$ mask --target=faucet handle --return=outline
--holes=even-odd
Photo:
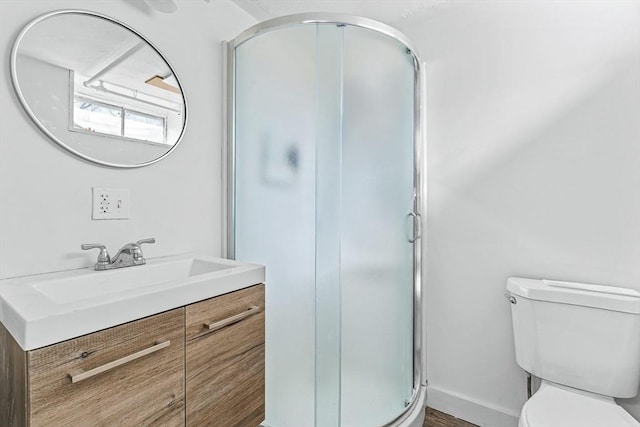
[[[134,244],[131,244],[136,246],[134,251],[132,251],[132,254],[135,261],[139,263],[144,264],[145,262],[142,251],[140,247],[143,244],[150,244],[155,243],[155,238],[145,238],[147,239],[142,239],[138,241]]]
[[[155,238],[151,237],[153,238],[148,238],[140,240],[136,242],[137,245],[148,244],[152,244],[156,242]]]
[[[97,260],[97,264],[110,264],[110,256],[105,245],[97,243],[90,243],[88,244],[81,244],[81,249],[84,250],[96,249],[100,249],[100,251]]]

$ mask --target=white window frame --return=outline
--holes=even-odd
[[[165,147],[171,145],[167,143],[167,125],[168,117],[156,115],[134,109],[108,103],[91,97],[84,94],[76,94],[73,78],[73,73],[71,73],[70,86],[69,112],[68,131],[75,132],[91,135],[98,135],[102,137],[112,138],[116,139]],[[75,126],[75,120],[74,116],[76,99],[113,109],[120,110],[121,114],[120,121],[120,135],[117,135],[94,131],[89,131]],[[139,115],[154,118],[161,119],[163,123],[163,142],[158,142],[128,137],[124,137],[125,113],[127,111]]]

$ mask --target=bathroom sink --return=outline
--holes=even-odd
[[[183,281],[196,276],[232,268],[232,265],[204,259],[190,258],[172,260],[150,261],[145,265],[106,271],[87,270],[78,276],[68,277],[39,281],[33,284],[33,288],[57,303],[66,303],[152,286],[156,286],[168,282]]]
[[[0,321],[24,350],[31,350],[104,329],[264,282],[265,275],[263,266],[200,255],[182,255],[147,260],[145,265],[95,272],[94,267],[0,280]]]

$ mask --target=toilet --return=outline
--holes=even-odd
[[[631,398],[637,394],[640,383],[640,293],[631,289],[567,282],[529,279],[512,277],[508,279],[506,297],[511,303],[516,359],[519,366],[541,380],[541,388],[523,405],[517,427],[640,427],[640,423],[615,402],[613,398]]]

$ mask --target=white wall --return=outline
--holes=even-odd
[[[430,404],[483,425],[513,425],[526,396],[525,377],[515,363],[509,305],[502,296],[508,275],[600,283],[640,289],[640,3],[633,1],[514,1],[456,2],[413,18],[401,28],[417,45],[426,63],[428,86],[428,177],[427,282],[428,338],[427,349]],[[622,402],[635,417],[640,419],[640,398]]]
[[[73,0],[1,0],[0,5],[0,50],[3,64],[0,71],[0,278],[89,266],[95,262],[97,253],[80,251],[80,244],[86,242],[103,242],[113,253],[124,243],[146,237],[156,237],[157,244],[145,248],[146,257],[154,257],[188,251],[198,251],[217,256],[221,251],[221,183],[220,156],[222,133],[221,41],[231,39],[256,21],[230,1],[178,0],[178,11],[172,14],[164,14],[145,9],[145,2],[122,0],[81,1]],[[10,51],[15,38],[26,23],[40,14],[54,10],[83,8],[106,14],[128,24],[149,38],[169,59],[184,86],[189,110],[189,121],[184,140],[171,156],[149,167],[131,170],[116,170],[87,163],[60,149],[37,129],[19,103],[12,87],[9,72]],[[91,190],[93,186],[131,189],[131,220],[91,221]]]

